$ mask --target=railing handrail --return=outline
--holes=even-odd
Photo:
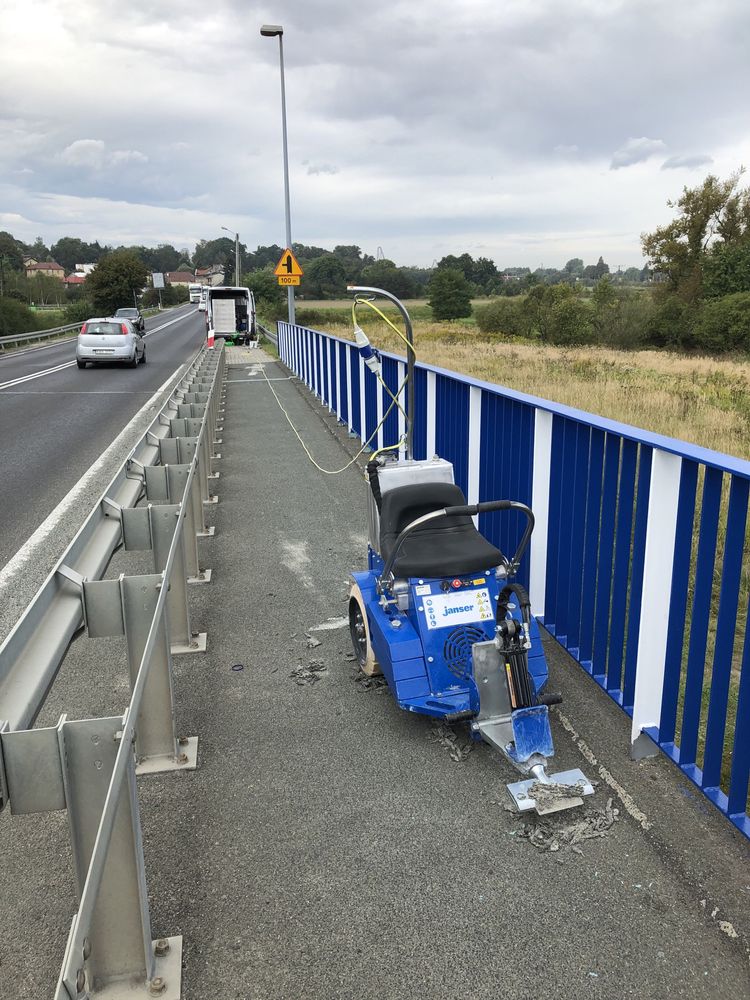
[[[417,368],[454,379],[458,377],[467,384],[483,390],[577,422],[583,425],[628,439],[750,480],[750,461],[631,425],[529,394],[504,386],[484,381],[465,374],[451,371],[417,360]],[[349,346],[356,346],[353,341],[311,327],[295,324],[293,328],[308,330]],[[385,351],[380,351],[381,356],[406,364],[405,356]],[[287,327],[291,325],[283,321],[278,321]]]
[[[79,329],[83,326],[83,321],[77,323],[69,324],[57,327],[39,331],[35,331],[19,334],[0,337],[0,346],[6,343],[21,343],[25,341],[31,341]]]

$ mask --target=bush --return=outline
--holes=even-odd
[[[654,346],[667,348],[686,347],[692,345],[692,330],[694,319],[694,309],[674,293],[666,296],[659,296],[655,301],[653,313],[648,323],[646,332],[648,342]]]
[[[33,331],[37,328],[34,315],[28,307],[15,299],[2,297],[0,301],[0,336],[9,336]]]
[[[429,304],[432,310],[434,319],[439,320],[450,320],[470,316],[472,311],[471,300],[471,286],[461,271],[448,268],[438,268],[429,282],[428,289],[430,296]]]
[[[559,284],[550,286],[538,285],[532,287],[521,308],[522,314],[528,326],[529,333],[538,335],[543,341],[553,344],[569,345],[589,342],[592,338],[592,314],[590,308],[580,298],[569,285]]]
[[[522,335],[528,332],[528,324],[522,312],[521,301],[517,299],[504,298],[494,300],[484,305],[476,306],[474,311],[478,328],[482,333],[508,336]]]
[[[603,293],[600,289],[607,279],[601,279],[595,287],[592,297],[593,314],[592,321],[596,342],[622,349],[638,349],[648,342],[649,326],[654,314],[654,303],[651,295],[623,289],[605,288]]]
[[[81,299],[68,305],[64,311],[64,324],[83,322],[93,315],[93,308],[90,302],[86,299]]]
[[[739,292],[705,303],[700,310],[693,329],[693,342],[696,347],[715,353],[739,350],[750,350],[750,292]]]

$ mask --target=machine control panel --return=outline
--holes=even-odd
[[[495,613],[487,586],[476,589],[449,593],[427,593],[420,595],[420,609],[424,615],[429,630],[474,622],[492,620]],[[417,587],[417,593],[423,588]],[[426,586],[425,591],[432,589]]]

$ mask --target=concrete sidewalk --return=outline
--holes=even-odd
[[[745,841],[686,785],[665,760],[634,764],[627,759],[627,723],[617,707],[551,642],[553,683],[566,700],[553,722],[560,769],[579,766],[601,784],[581,815],[565,814],[534,831],[504,807],[504,784],[517,776],[483,746],[464,756],[467,730],[438,731],[430,720],[400,712],[384,688],[364,685],[349,659],[350,641],[345,627],[347,574],[366,563],[365,486],[358,468],[327,477],[312,468],[256,366],[280,381],[288,372],[255,349],[228,370],[228,391],[215,516],[216,537],[201,543],[214,574],[211,586],[194,588],[194,626],[209,632],[209,653],[174,660],[180,732],[200,737],[198,771],[139,780],[154,935],[184,934],[184,1000],[391,1000],[641,998],[750,996],[746,936],[750,923],[750,869]],[[56,978],[75,901],[64,814],[15,818],[0,815],[5,861],[0,879],[0,996],[47,997]],[[81,716],[122,711],[126,697],[124,654],[115,639],[76,642],[41,723],[87,699]],[[319,464],[339,469],[356,448],[295,380],[283,380],[273,386]],[[602,834],[570,848],[565,842],[566,828],[585,817]],[[109,573],[146,571],[132,555],[121,555]]]

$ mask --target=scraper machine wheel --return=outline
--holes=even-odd
[[[380,667],[376,659],[372,648],[365,605],[360,588],[356,583],[352,583],[350,588],[349,609],[349,624],[354,653],[358,664],[363,672],[370,677],[381,673]]]

